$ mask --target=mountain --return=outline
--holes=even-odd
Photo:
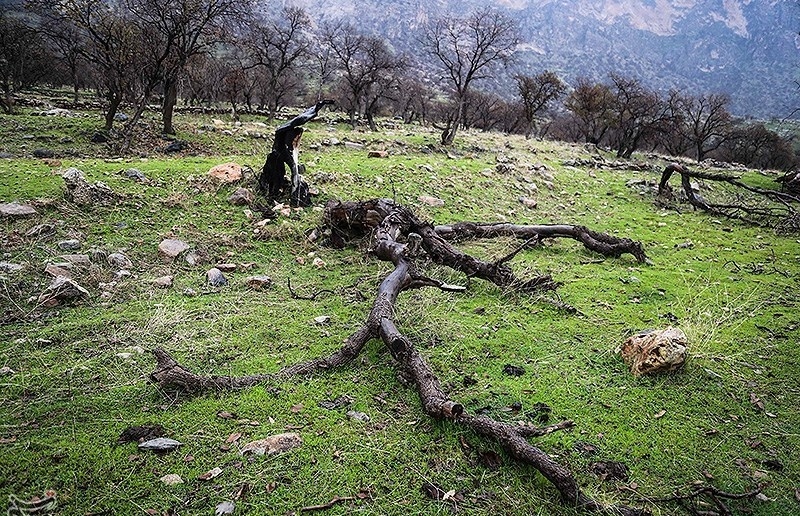
[[[794,81],[800,78],[800,3],[785,0],[429,0],[267,0],[273,8],[288,5],[304,7],[314,20],[345,19],[366,30],[387,37],[395,47],[417,56],[415,35],[426,22],[442,16],[461,16],[475,8],[491,5],[505,12],[518,22],[522,39],[514,68],[505,71],[506,78],[517,72],[536,73],[544,69],[554,70],[570,83],[581,76],[603,81],[611,71],[638,78],[652,88],[662,91],[674,88],[693,93],[728,93],[732,99],[731,109],[737,115],[764,118],[785,116],[800,103],[800,94]]]

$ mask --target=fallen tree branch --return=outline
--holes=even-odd
[[[487,416],[466,414],[462,404],[450,399],[433,370],[411,340],[398,329],[395,322],[396,302],[400,293],[411,288],[433,286],[447,291],[450,286],[419,274],[414,260],[421,248],[429,260],[503,287],[523,292],[554,289],[557,284],[547,275],[524,281],[517,278],[506,263],[514,256],[492,263],[477,259],[455,248],[442,234],[454,237],[467,236],[471,238],[494,236],[488,233],[479,234],[481,225],[462,226],[454,225],[440,233],[430,224],[422,222],[408,209],[391,201],[379,199],[352,203],[331,202],[326,208],[324,217],[325,229],[336,246],[354,238],[372,237],[371,251],[378,259],[392,263],[395,267],[381,282],[371,310],[363,326],[348,338],[342,348],[327,356],[287,367],[273,374],[258,374],[239,377],[198,375],[186,369],[161,348],[154,350],[158,367],[149,377],[162,387],[178,387],[194,391],[213,389],[237,389],[263,383],[271,383],[295,376],[326,370],[349,363],[360,353],[367,341],[380,338],[403,371],[412,380],[427,416],[471,429],[475,433],[494,440],[513,458],[536,469],[554,485],[567,505],[591,512],[608,512],[629,516],[649,514],[644,510],[622,506],[605,506],[582,491],[572,473],[526,439],[573,427],[572,420],[542,428],[514,425],[497,421]],[[631,252],[640,262],[647,259],[640,243],[593,232],[581,226],[555,226],[517,226],[530,234],[524,240],[534,242],[541,238],[570,237],[581,241],[589,248],[608,257]],[[327,504],[307,507],[302,510],[322,510],[348,498],[337,498]],[[417,247],[405,244],[411,234],[419,235],[421,241]]]

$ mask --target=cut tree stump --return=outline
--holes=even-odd
[[[444,226],[434,226],[421,220],[408,208],[385,198],[357,202],[330,201],[324,210],[322,232],[334,247],[342,248],[349,241],[370,237],[370,252],[380,260],[393,263],[394,268],[381,282],[370,312],[364,324],[347,339],[341,348],[326,356],[289,366],[274,373],[259,373],[242,377],[197,375],[180,364],[162,348],[153,350],[158,365],[149,378],[162,387],[175,387],[195,392],[206,390],[238,389],[281,381],[294,376],[321,372],[352,362],[370,339],[381,339],[401,369],[412,381],[420,397],[424,411],[432,418],[449,421],[498,442],[511,457],[536,469],[555,486],[566,504],[589,512],[604,512],[629,516],[650,514],[645,510],[622,506],[606,506],[583,492],[572,473],[542,450],[528,442],[529,438],[572,427],[575,423],[567,421],[541,428],[503,423],[486,416],[467,414],[462,404],[450,399],[425,358],[411,340],[398,329],[395,322],[396,300],[404,290],[429,286],[448,291],[464,290],[420,274],[415,261],[421,256],[473,277],[488,281],[502,288],[522,292],[537,292],[555,289],[558,285],[548,274],[528,279],[518,278],[507,263],[521,250],[549,238],[569,238],[581,241],[588,250],[610,257],[631,254],[639,263],[648,260],[640,242],[592,231],[582,226],[558,225],[525,226],[506,224],[461,223]],[[512,235],[525,241],[524,246],[496,262],[482,261],[459,250],[451,242],[473,238],[488,238],[501,235]]]

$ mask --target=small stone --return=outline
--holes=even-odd
[[[254,201],[254,196],[252,192],[248,189],[243,187],[239,187],[229,196],[228,201],[232,204],[238,206],[250,205]]]
[[[175,140],[163,149],[167,153],[175,153],[180,152],[186,149],[188,145],[186,141],[180,140]]]
[[[317,257],[315,257],[312,262],[313,265],[318,268],[322,268],[326,266],[326,264],[321,258]]]
[[[378,150],[376,151],[369,151],[368,156],[370,158],[387,158],[389,157],[389,153],[387,151],[383,150]]]
[[[345,148],[357,150],[359,149],[363,149],[364,145],[359,143],[347,141],[344,144]]]
[[[54,264],[47,264],[44,270],[45,273],[55,278],[56,277],[61,276],[69,278],[71,277],[71,273],[67,268]],[[71,266],[71,264],[67,264],[65,265]]]
[[[36,215],[37,211],[32,206],[16,203],[0,203],[0,216],[6,217],[17,218],[27,217]]]
[[[124,279],[131,276],[132,274],[129,270],[125,269],[122,269],[116,272],[115,273],[115,277],[119,280]]]
[[[282,453],[298,447],[302,444],[302,439],[298,433],[282,433],[263,439],[250,442],[244,445],[240,450],[240,454],[244,455],[248,453],[256,455],[272,455]]]
[[[131,261],[127,256],[122,253],[113,253],[107,256],[107,260],[108,264],[115,268],[120,269],[130,269],[133,265]]]
[[[628,338],[616,351],[623,359],[635,376],[675,370],[683,365],[686,359],[688,340],[683,331],[677,328],[669,327],[663,330],[653,330],[642,332]]]
[[[370,422],[370,417],[366,413],[352,410],[346,412],[346,414],[350,419],[359,421],[364,422]]]
[[[66,240],[60,241],[56,244],[61,250],[66,251],[72,251],[80,249],[81,245],[80,241],[76,239],[70,239]]]
[[[533,209],[537,207],[538,203],[536,200],[528,197],[521,196],[520,198],[519,196],[519,202],[524,206],[528,208]]]
[[[54,151],[50,149],[45,149],[39,148],[41,149],[35,149],[32,153],[34,157],[39,158],[53,158],[55,155]]]
[[[189,297],[193,297],[197,295],[197,293],[194,289],[190,288],[185,288],[182,293],[186,296]]]
[[[251,288],[256,290],[260,290],[267,289],[271,285],[272,281],[270,277],[265,275],[259,275],[255,276],[251,276],[246,279],[246,284]]]
[[[187,253],[186,253],[184,257],[185,262],[189,265],[191,266],[195,266],[199,264],[200,262],[200,257],[195,251],[191,251]]]
[[[91,263],[89,256],[85,254],[68,254],[66,255],[61,255],[59,258],[72,265],[86,267],[90,267]]]
[[[422,195],[417,199],[424,204],[434,207],[443,207],[445,204],[444,200],[431,196],[426,195]]]
[[[129,168],[122,172],[125,177],[134,181],[139,182],[143,182],[147,180],[147,179],[143,172],[135,168]]]
[[[223,274],[218,268],[213,268],[208,270],[206,274],[208,284],[215,287],[219,287],[227,285],[228,281]]]
[[[182,445],[182,443],[173,439],[163,437],[160,437],[140,443],[138,446],[139,449],[144,450],[160,452],[171,451]]]
[[[71,167],[64,171],[62,175],[66,189],[65,198],[79,206],[90,206],[96,204],[109,204],[116,196],[109,186],[102,182],[89,183],[81,170]]]
[[[224,183],[232,183],[241,180],[243,176],[241,165],[234,162],[229,162],[212,167],[208,172],[208,175]]]
[[[167,276],[162,276],[153,280],[153,285],[159,288],[169,288],[173,285],[174,277],[170,275],[165,275]]]
[[[232,272],[236,271],[237,267],[238,266],[234,263],[221,263],[216,265],[216,268],[223,272]]]
[[[14,370],[7,366],[2,366],[4,367],[0,367],[0,376],[10,376],[15,374]]]
[[[96,131],[92,136],[90,140],[93,143],[104,143],[108,142],[109,138],[107,133],[103,131]]]
[[[329,324],[331,319],[330,316],[319,316],[314,318],[314,322],[318,325],[325,325]]]
[[[180,254],[189,249],[189,245],[181,240],[173,239],[165,239],[158,246],[159,253],[166,262],[171,262]]]
[[[0,272],[5,273],[13,273],[18,272],[24,268],[23,265],[6,262],[0,262]]]
[[[26,232],[25,236],[29,238],[46,238],[51,236],[55,234],[56,230],[55,226],[52,224],[45,223],[43,224],[35,225]]]
[[[70,278],[63,276],[57,276],[46,290],[42,292],[38,298],[38,302],[47,307],[52,307],[84,297],[88,296],[89,292]]]
[[[166,485],[171,486],[181,484],[185,481],[177,474],[167,474],[160,478],[159,480]]]

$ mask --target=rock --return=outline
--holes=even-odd
[[[158,248],[160,256],[167,262],[171,262],[182,253],[189,249],[189,245],[181,240],[173,239],[165,239],[159,244]]]
[[[59,276],[68,277],[66,278],[71,278],[71,272],[65,268],[55,264],[47,264],[44,270],[45,273],[55,278]],[[66,264],[71,265],[72,264]]]
[[[26,237],[31,238],[47,238],[52,236],[55,234],[56,230],[55,226],[52,224],[45,223],[36,225],[29,229],[25,234]]]
[[[422,195],[417,199],[421,202],[429,206],[436,207],[441,207],[445,205],[445,202],[441,199],[431,196],[426,195]]]
[[[177,474],[168,474],[163,476],[159,479],[162,483],[168,486],[172,486],[180,484],[184,482],[182,478]]]
[[[72,265],[84,267],[89,267],[91,264],[91,262],[88,255],[84,254],[67,254],[59,256],[59,258]]]
[[[174,277],[170,275],[165,275],[167,276],[162,276],[153,280],[153,285],[159,288],[169,288],[173,285]]]
[[[72,112],[66,109],[60,108],[54,108],[47,110],[36,113],[40,116],[57,116],[68,117],[72,116]]]
[[[0,262],[0,273],[13,273],[18,272],[24,268],[23,265],[13,263],[5,262]]]
[[[616,350],[630,368],[631,372],[636,376],[674,370],[682,366],[686,360],[688,340],[683,331],[677,328],[669,327],[663,330],[650,330],[631,336]]]
[[[528,197],[521,196],[518,200],[522,204],[526,207],[532,209],[536,208],[538,204],[536,200]]]
[[[125,254],[121,253],[111,253],[106,259],[108,264],[117,269],[130,269],[133,265],[131,261]]]
[[[103,131],[96,131],[89,140],[93,143],[104,143],[108,142],[109,138],[107,133]]]
[[[352,410],[346,412],[346,414],[350,419],[359,421],[364,422],[370,422],[370,417],[366,413]]]
[[[76,239],[70,239],[66,240],[60,241],[56,244],[61,250],[66,251],[72,251],[80,249],[81,245],[80,241]]]
[[[16,372],[11,368],[7,366],[2,366],[4,367],[0,367],[0,376],[13,376]]]
[[[314,318],[314,320],[315,324],[320,325],[325,325],[329,324],[331,319],[330,316],[319,316]]]
[[[223,272],[234,272],[238,268],[236,264],[234,263],[220,263],[216,265],[216,268]]]
[[[228,284],[228,281],[223,274],[218,268],[212,268],[206,272],[206,276],[208,284],[215,287],[220,287]]]
[[[90,206],[96,204],[108,204],[112,202],[116,196],[109,186],[99,181],[90,184],[86,179],[82,171],[73,167],[67,169],[62,175],[66,188],[66,199],[80,206]]]
[[[115,121],[124,122],[128,120],[130,118],[126,114],[121,112],[117,112],[113,117]]]
[[[357,150],[363,149],[364,145],[359,143],[347,141],[344,144],[345,148]]]
[[[32,153],[34,157],[39,158],[53,158],[55,155],[54,151],[53,151],[49,149],[43,149],[39,148],[41,149],[35,149]]]
[[[251,288],[258,290],[268,289],[271,285],[272,281],[270,277],[265,275],[258,275],[254,276],[251,276],[246,279],[246,284]]]
[[[272,455],[282,453],[298,447],[302,444],[302,440],[299,434],[295,433],[284,433],[271,436],[267,438],[250,442],[244,445],[240,450],[240,454],[244,455],[250,453],[257,455]]]
[[[19,218],[27,217],[36,215],[37,211],[32,206],[18,203],[0,203],[0,216],[4,217]]]
[[[38,298],[38,302],[47,307],[52,307],[84,297],[88,296],[89,292],[70,278],[63,276],[57,276],[54,280]]]
[[[191,266],[195,266],[199,264],[201,260],[199,255],[194,251],[187,252],[184,258],[186,263]]]
[[[510,376],[517,376],[515,377],[521,376],[525,374],[525,370],[523,367],[510,364],[506,364],[503,368],[503,373]]]
[[[130,168],[123,171],[122,170],[122,174],[127,178],[137,182],[145,182],[147,179],[143,172],[135,168]]]
[[[132,275],[130,271],[126,269],[122,269],[115,272],[115,277],[119,280],[129,277]]]
[[[389,153],[387,151],[383,150],[379,150],[377,151],[369,151],[368,156],[370,158],[387,158],[389,157]]]
[[[212,167],[208,172],[208,175],[224,183],[232,183],[241,180],[243,176],[241,165],[234,162],[229,162]]]
[[[232,204],[238,206],[250,205],[254,201],[254,196],[252,192],[248,189],[243,187],[239,187],[229,196],[228,201]]]
[[[168,146],[164,148],[164,152],[169,153],[176,153],[185,150],[188,146],[187,142],[180,140],[173,140]]]
[[[163,437],[160,437],[140,443],[138,449],[150,451],[161,452],[171,451],[182,445],[182,443],[173,439]]]
[[[0,159],[14,159],[15,157],[15,155],[11,153],[7,152],[0,152]]]

